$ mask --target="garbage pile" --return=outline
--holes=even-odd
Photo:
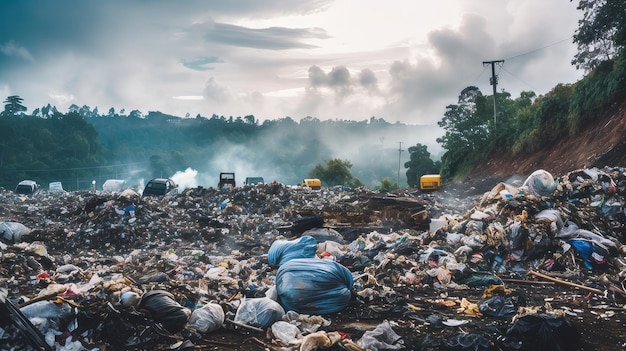
[[[519,182],[498,182],[487,192],[457,199],[446,190],[424,193],[408,189],[393,193],[338,187],[315,191],[276,184],[247,185],[230,189],[192,188],[174,196],[142,198],[130,188],[122,192],[77,192],[26,198],[2,189],[0,196],[0,350],[185,350],[213,348],[229,350],[536,350],[620,349],[626,347],[626,333],[620,326],[626,314],[626,259],[625,205],[626,168],[579,169],[557,178],[541,169]]]

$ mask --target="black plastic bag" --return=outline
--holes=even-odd
[[[177,302],[172,294],[166,291],[158,290],[153,290],[143,294],[140,301],[138,309],[148,311],[151,317],[154,321],[162,324],[163,328],[172,333],[178,332],[184,328],[191,315],[191,310],[182,306]]]
[[[513,325],[506,331],[505,345],[508,350],[525,350],[548,351],[559,351],[578,350],[580,341],[580,334],[574,325],[566,317],[541,314],[532,314],[518,318]]]
[[[501,296],[494,296],[490,298],[482,301],[478,305],[480,312],[487,316],[494,317],[506,317],[511,315],[516,312],[516,308],[510,298],[505,298]]]

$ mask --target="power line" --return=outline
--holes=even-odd
[[[565,41],[569,40],[573,38],[573,36],[566,38],[553,43],[527,52],[525,53],[520,54],[504,59],[506,60],[510,60],[523,56],[531,54],[536,52],[550,47],[561,43]]]
[[[539,89],[537,89],[533,87],[528,83],[515,76],[515,75],[508,70],[502,67],[501,68],[501,69],[509,74],[513,77],[529,87],[533,90],[537,91]]]

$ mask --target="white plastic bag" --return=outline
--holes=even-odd
[[[201,333],[205,333],[220,329],[223,325],[225,319],[225,315],[221,305],[214,303],[209,303],[193,311],[188,323],[187,326],[196,330]]]

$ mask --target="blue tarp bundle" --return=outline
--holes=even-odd
[[[338,312],[344,309],[350,301],[353,284],[353,277],[349,270],[335,261],[315,258],[301,258],[291,260],[281,265],[276,274],[276,288],[280,304],[288,311],[292,310],[304,314],[330,314]]]
[[[314,258],[317,250],[317,240],[310,236],[303,236],[294,240],[277,240],[273,242],[268,252],[268,261],[270,265],[280,266],[291,259],[302,258]]]

